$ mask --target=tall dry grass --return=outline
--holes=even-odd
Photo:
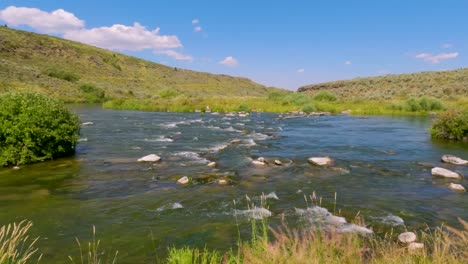
[[[29,260],[31,260],[38,250],[35,246],[38,238],[30,239],[28,232],[32,226],[32,222],[24,220],[19,223],[15,223],[2,226],[0,229],[0,264],[19,264],[28,263]],[[39,256],[37,262],[39,262],[41,256]]]

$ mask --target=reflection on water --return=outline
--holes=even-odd
[[[468,145],[430,141],[427,131],[430,119],[418,117],[375,117],[364,118],[344,116],[312,117],[276,121],[276,115],[255,113],[248,117],[235,117],[222,115],[136,112],[132,111],[114,111],[91,107],[75,107],[82,121],[93,121],[95,125],[82,127],[76,157],[22,167],[20,170],[0,169],[0,223],[29,219],[34,222],[33,233],[41,236],[40,246],[46,258],[59,262],[76,253],[75,237],[90,238],[92,225],[96,225],[98,233],[104,244],[123,252],[121,258],[130,263],[150,261],[171,245],[205,246],[223,249],[230,248],[237,239],[236,215],[241,223],[241,233],[248,234],[248,215],[267,214],[272,225],[279,224],[284,216],[293,225],[307,226],[324,219],[323,212],[333,211],[334,195],[338,194],[336,209],[349,222],[358,212],[365,217],[367,225],[380,232],[389,228],[418,228],[427,224],[434,226],[444,223],[456,225],[456,217],[468,218],[467,195],[453,192],[447,188],[448,181],[431,177],[430,170],[433,165],[441,166],[439,159],[444,153],[468,158]],[[335,159],[334,168],[319,168],[306,163],[310,156],[329,156]],[[324,197],[322,207],[308,208],[303,196],[315,192]],[[159,155],[163,160],[154,164],[135,162],[138,158],[152,153]],[[175,183],[183,175],[193,179],[193,184],[185,186]],[[259,196],[263,193],[269,196],[268,209],[260,207]],[[264,156],[270,165],[252,166],[252,160]],[[468,175],[468,167],[442,165]],[[229,179],[229,185],[219,185],[215,179]],[[256,211],[248,211],[247,205],[253,203],[257,205]],[[216,168],[206,166],[211,161],[216,161]],[[282,166],[273,165],[273,160],[281,160]],[[461,180],[461,184],[468,186],[468,180]]]

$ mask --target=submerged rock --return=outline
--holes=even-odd
[[[275,192],[272,192],[264,196],[265,199],[272,199],[279,200],[279,199]]]
[[[468,163],[468,161],[455,156],[449,155],[443,155],[441,159],[443,162],[452,164],[457,165],[467,165]]]
[[[279,166],[283,164],[282,163],[280,160],[274,160],[274,164]]]
[[[218,182],[219,185],[228,185],[229,184],[228,180],[224,179],[219,179]]]
[[[190,181],[188,177],[186,176],[184,176],[178,180],[177,181],[178,184],[184,184],[182,185],[187,184],[190,182]]]
[[[460,179],[462,178],[460,174],[457,173],[443,168],[437,167],[436,167],[431,170],[432,175],[435,176],[446,178],[456,179]]]
[[[254,208],[247,210],[236,210],[235,213],[247,216],[248,218],[260,220],[264,218],[266,218],[272,216],[272,212],[265,208],[259,207],[254,207]]]
[[[216,167],[217,163],[215,162],[211,162],[206,165],[209,167]]]
[[[313,157],[308,159],[308,162],[314,165],[321,166],[328,166],[332,164],[333,162],[333,160],[331,158],[327,157]]]
[[[411,232],[403,232],[405,233],[401,233],[398,237],[399,242],[406,244],[411,243],[416,241],[417,237],[415,233]]]
[[[19,166],[15,166],[14,165],[13,170],[19,170],[21,168]]]
[[[150,154],[150,155],[145,156],[137,160],[139,162],[156,162],[161,160],[161,159],[158,155],[154,154]]]
[[[466,192],[466,189],[460,184],[450,183],[448,187],[449,189],[459,192]]]
[[[253,159],[252,164],[257,165],[263,165],[261,166],[266,165],[266,163],[258,160],[254,160]]]

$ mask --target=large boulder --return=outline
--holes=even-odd
[[[468,163],[468,161],[455,156],[449,155],[443,155],[441,159],[443,162],[452,164],[457,165],[467,165]]]
[[[308,159],[308,162],[314,165],[321,166],[330,166],[333,162],[333,160],[329,157],[313,157]]]
[[[432,175],[434,176],[446,178],[455,179],[460,179],[462,178],[460,174],[457,173],[443,168],[437,167],[436,167],[431,170]]]
[[[151,154],[146,156],[145,156],[137,160],[139,162],[156,162],[160,160],[161,160],[161,158],[155,154]]]

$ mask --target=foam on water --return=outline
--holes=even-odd
[[[170,138],[168,138],[164,136],[160,136],[156,138],[145,138],[144,141],[149,142],[173,142],[174,140]]]
[[[157,212],[161,212],[167,210],[171,210],[180,209],[184,208],[183,205],[177,202],[173,202],[175,203],[170,203],[162,206],[156,209]]]
[[[401,217],[393,215],[390,214],[390,215],[378,218],[382,223],[393,226],[404,225],[404,221]]]
[[[272,199],[279,200],[279,199],[275,192],[270,192],[269,194],[264,196],[266,200],[267,199]]]
[[[369,234],[373,233],[373,231],[365,227],[360,226],[353,224],[348,223],[344,217],[336,216],[331,213],[325,208],[317,206],[313,206],[306,209],[300,209],[296,208],[296,213],[301,216],[313,227],[319,227],[328,230],[333,230],[339,232],[355,232],[365,234]]]
[[[209,163],[210,161],[200,156],[198,153],[189,151],[181,151],[183,152],[178,152],[174,154],[173,155],[185,158],[186,159],[190,160],[194,163],[201,163],[199,164]]]
[[[79,137],[78,142],[87,142],[88,140],[88,138],[84,137],[86,138],[80,138]]]
[[[255,219],[260,220],[264,218],[272,216],[272,213],[268,209],[260,207],[254,207],[254,208],[246,210],[234,210],[234,214],[236,215],[240,215],[246,217],[250,219]]]

